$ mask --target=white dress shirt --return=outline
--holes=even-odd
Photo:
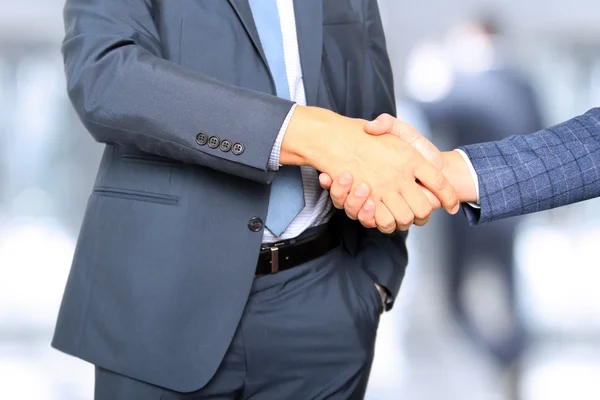
[[[455,150],[462,156],[466,163],[470,171],[472,179],[473,180],[476,192],[476,202],[474,203],[468,202],[469,205],[474,208],[480,208],[479,186],[478,181],[478,177],[475,169],[471,161],[467,155],[464,151],[460,149]]]
[[[334,209],[328,193],[320,187],[317,171],[313,167],[301,166],[301,171],[305,201],[305,206],[281,235],[277,237],[265,227],[263,238],[263,243],[271,243],[296,237],[308,228],[317,226],[327,223],[333,214]],[[291,100],[300,105],[306,105],[305,91],[302,74],[297,37],[293,0],[277,0],[277,4],[280,20],[284,51],[284,58]],[[279,163],[281,144],[296,105],[294,105],[288,114],[281,128],[270,156],[269,169],[275,171],[279,169]],[[385,308],[387,293],[381,286],[375,284],[382,301],[382,311]]]
[[[305,206],[281,235],[277,237],[265,227],[263,238],[263,243],[271,243],[296,237],[308,228],[317,226],[328,222],[334,210],[328,194],[320,186],[317,172],[314,168],[303,166],[301,170],[305,202]],[[300,60],[293,4],[293,0],[277,0],[283,42],[284,58],[291,100],[300,105],[306,105],[306,100]],[[275,171],[279,169],[279,161],[281,144],[295,106],[290,111],[281,128],[270,157],[269,164],[269,169]]]

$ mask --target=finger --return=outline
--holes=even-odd
[[[329,175],[325,173],[321,173],[319,176],[319,180],[320,184],[323,189],[328,190],[330,189],[333,182],[333,180],[330,175]]]
[[[365,123],[364,129],[366,133],[373,135],[391,134],[399,138],[412,146],[424,157],[440,170],[444,167],[444,157],[437,147],[426,138],[417,130],[409,124],[395,118],[388,114],[382,114],[376,120]]]
[[[459,204],[458,197],[454,188],[440,170],[439,170],[429,163],[421,163],[415,170],[415,176],[423,186],[427,188],[441,203],[444,208],[451,214],[455,214],[459,208]]]
[[[362,225],[368,228],[376,228],[377,226],[375,219],[375,212],[376,208],[375,203],[372,199],[368,199],[358,214],[358,219]]]
[[[365,132],[374,135],[381,135],[393,132],[395,122],[397,119],[388,114],[382,114],[375,119],[376,120],[366,122],[364,128]]]
[[[405,231],[413,224],[414,218],[414,214],[409,206],[400,194],[396,193],[390,193],[383,197],[382,201],[390,212],[391,212],[394,220],[396,229],[400,230]]]
[[[373,121],[369,121],[365,124],[364,128],[366,132],[372,135],[376,135],[391,134],[411,144],[413,144],[421,139],[426,140],[416,129],[409,124],[398,119],[388,114],[382,114]]]
[[[344,209],[344,204],[349,193],[352,187],[352,183],[353,179],[352,175],[348,172],[342,172],[336,180],[334,180],[331,186],[330,193],[331,198],[333,203],[336,208],[340,209]]]
[[[425,225],[429,219],[433,210],[431,205],[421,186],[414,182],[408,182],[402,186],[400,190],[400,194],[403,199],[410,208],[414,216],[414,224],[420,226]]]
[[[381,201],[376,203],[375,214],[375,220],[378,228],[381,232],[389,234],[394,232],[397,228],[396,220],[394,216],[387,206]],[[398,208],[396,212],[400,215],[406,212],[412,214],[409,207],[404,204],[404,208],[399,204],[392,205]]]
[[[422,186],[421,187],[422,189],[427,198],[430,203],[430,204],[434,210],[442,207],[442,206],[439,200],[426,188]]]
[[[370,194],[370,187],[362,182],[361,184],[357,185],[353,191],[349,194],[345,201],[344,208],[348,217],[354,220],[358,219],[358,214],[368,198]]]

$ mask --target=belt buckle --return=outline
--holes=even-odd
[[[263,245],[260,247],[264,250],[270,250],[271,258],[270,262],[271,266],[271,273],[275,273],[279,272],[279,247],[285,245],[285,241],[283,242],[277,242],[270,245]]]

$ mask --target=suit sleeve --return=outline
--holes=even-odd
[[[600,196],[600,108],[594,108],[587,113],[555,126],[529,135],[513,136],[500,141],[469,145],[461,148],[469,157],[477,173],[480,191],[480,210],[465,207],[465,212],[471,225],[476,225],[513,216],[527,214],[559,207]]]
[[[188,70],[162,58],[160,38],[152,16],[152,2],[148,0],[67,0],[64,12],[66,34],[62,49],[65,65],[69,97],[85,126],[96,140],[103,143],[115,143],[137,147],[142,151],[200,165],[263,183],[271,182],[274,173],[268,169],[270,155],[277,136],[293,103],[278,97],[228,85],[204,75]],[[202,145],[196,141],[199,132],[244,145],[242,153],[225,152]]]
[[[407,251],[405,242],[406,238],[406,232],[396,232],[390,235],[382,233],[376,229],[366,229],[358,222],[352,221],[358,225],[359,233],[358,255],[366,272],[370,275],[374,282],[384,287],[388,293],[386,308],[388,311],[393,306],[393,302],[399,291],[408,261]],[[375,91],[371,95],[363,97],[371,100],[372,105],[364,104],[366,118],[374,118],[383,113],[396,114],[392,70],[386,48],[386,43],[378,6],[376,0],[367,0],[366,7],[365,29],[368,35],[368,46],[369,58],[366,69],[368,76],[366,82],[373,83],[368,89]]]

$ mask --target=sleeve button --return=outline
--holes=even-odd
[[[204,133],[198,133],[196,137],[196,141],[198,145],[202,146],[206,144],[208,141],[208,136]]]
[[[220,148],[223,152],[227,152],[230,151],[232,147],[232,143],[228,140],[226,139],[222,141],[221,142]]]
[[[236,155],[239,155],[243,153],[244,151],[244,146],[240,143],[235,143],[232,148],[232,153]]]
[[[220,140],[217,136],[213,136],[208,139],[208,146],[213,149],[218,148],[220,144]]]

